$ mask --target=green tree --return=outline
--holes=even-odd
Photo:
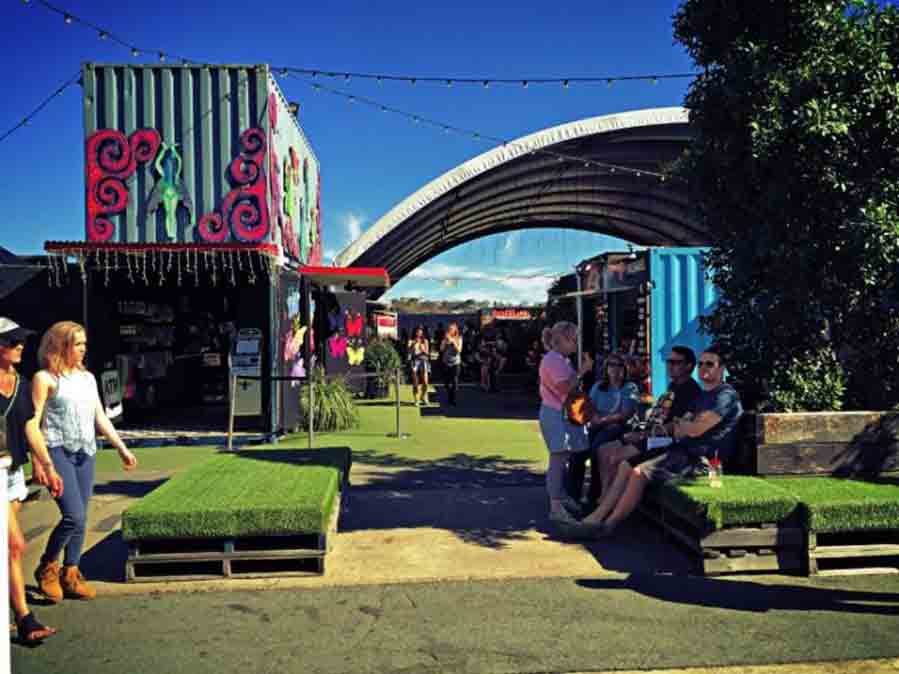
[[[896,304],[899,260],[899,13],[894,7],[849,0],[686,0],[674,16],[674,33],[701,69],[686,98],[695,138],[678,168],[687,180],[700,219],[713,234],[709,265],[722,292],[721,302],[705,327],[732,352],[734,372],[749,397],[766,394],[770,408],[833,409],[845,405],[885,409],[899,402],[899,317]]]

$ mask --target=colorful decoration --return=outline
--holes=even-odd
[[[314,212],[314,221],[312,226],[315,227],[317,235],[316,240],[309,257],[306,263],[310,265],[317,265],[321,264],[322,258],[321,215],[321,173],[317,172],[316,188],[317,192],[316,197],[316,204]]]
[[[111,129],[104,129],[91,134],[86,143],[87,216],[86,235],[88,241],[97,242],[109,241],[114,235],[115,227],[107,216],[124,212],[127,208],[129,194],[126,180],[135,172],[137,164],[150,161],[156,156],[161,144],[161,137],[156,129],[142,129],[134,132],[128,138],[121,132]]]
[[[335,358],[339,358],[345,355],[347,348],[347,339],[338,333],[333,335],[332,337],[328,339],[328,345],[331,357]]]
[[[363,364],[365,350],[364,346],[354,347],[349,344],[346,348],[348,362],[350,366]]]
[[[165,220],[166,234],[169,241],[177,241],[177,212],[178,204],[182,202],[189,215],[190,225],[194,225],[194,207],[189,193],[182,178],[182,159],[176,148],[176,144],[170,144],[163,142],[154,166],[159,178],[150,196],[147,207],[148,216],[154,216],[161,202],[165,212]]]
[[[362,315],[356,312],[355,316],[351,316],[348,310],[345,317],[345,327],[347,335],[351,337],[357,337],[361,336],[364,322]]]
[[[208,213],[201,218],[198,227],[199,236],[206,242],[221,242],[228,239],[229,234],[240,241],[257,242],[267,239],[271,235],[266,195],[265,171],[263,163],[266,150],[266,140],[263,131],[258,128],[250,128],[243,132],[240,138],[241,154],[233,159],[229,167],[228,176],[234,187],[223,200],[219,212]]]

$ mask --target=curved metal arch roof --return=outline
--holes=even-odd
[[[707,243],[708,235],[692,218],[683,186],[626,171],[617,171],[594,164],[561,160],[541,150],[615,166],[652,171],[677,158],[689,142],[688,111],[680,106],[632,111],[589,118],[541,130],[484,153],[434,179],[391,209],[337,256],[335,263],[340,266],[386,267],[394,282],[439,253],[471,240],[494,233],[534,227],[564,227],[604,233],[644,245],[696,246]]]

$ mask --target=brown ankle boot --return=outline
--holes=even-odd
[[[65,597],[76,599],[94,599],[96,596],[96,591],[85,580],[77,566],[64,566],[62,572],[60,583]]]
[[[60,565],[58,561],[40,564],[34,573],[38,588],[51,602],[58,603],[62,601],[64,595],[62,587],[60,583]]]

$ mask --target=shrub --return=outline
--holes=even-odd
[[[789,363],[777,369],[772,377],[770,395],[766,408],[776,411],[789,412],[838,410],[842,409],[845,390],[845,382],[841,366],[830,349],[824,349],[817,353],[809,354],[802,358],[793,360]]]
[[[313,423],[316,431],[340,431],[358,427],[360,422],[359,414],[353,399],[353,394],[347,387],[343,379],[338,377],[329,380],[325,376],[323,368],[318,367],[313,369],[312,380],[315,389],[314,396],[314,414]],[[309,429],[309,385],[302,388],[300,400],[302,417],[301,427],[304,431]]]
[[[371,340],[367,345],[364,358],[364,364],[367,371],[376,373],[380,375],[376,380],[376,388],[383,390],[387,388],[393,377],[395,370],[402,367],[402,360],[396,349],[389,340],[376,338]]]

